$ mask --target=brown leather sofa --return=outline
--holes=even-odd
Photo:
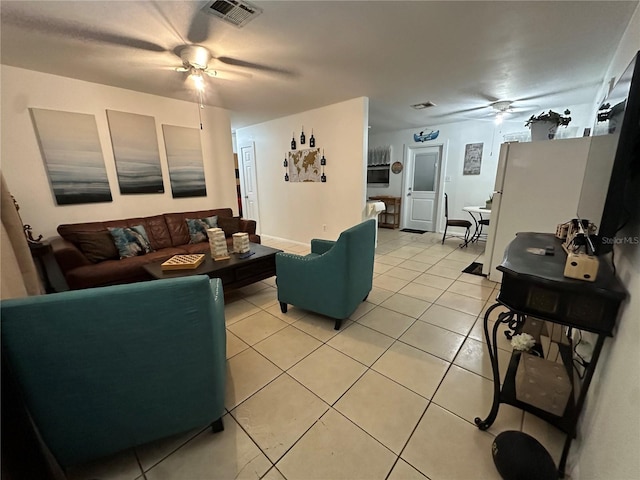
[[[151,280],[151,276],[141,267],[148,263],[165,260],[176,254],[203,253],[209,252],[209,242],[191,243],[186,219],[197,219],[215,216],[226,219],[224,227],[228,245],[232,246],[232,234],[236,232],[245,232],[249,234],[249,240],[254,243],[260,243],[260,238],[256,233],[256,221],[233,217],[232,209],[225,208],[177,213],[169,213],[147,217],[142,217],[107,221],[60,225],[57,229],[60,236],[50,239],[53,253],[70,289],[78,289]],[[95,254],[96,238],[103,236],[107,238],[109,227],[132,227],[137,225],[143,225],[153,251],[143,255],[119,259],[116,254]],[[88,237],[92,237],[91,250],[87,245]]]

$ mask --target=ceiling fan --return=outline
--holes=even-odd
[[[246,69],[265,72],[289,77],[297,75],[292,70],[262,64],[225,56],[214,56],[209,49],[200,44],[207,42],[210,36],[211,23],[211,15],[205,12],[217,13],[208,9],[210,2],[204,8],[208,10],[199,9],[194,12],[185,39],[177,32],[179,36],[185,43],[174,48],[168,48],[158,43],[133,36],[99,29],[94,26],[90,27],[81,23],[50,16],[46,17],[33,15],[29,10],[20,10],[20,2],[16,2],[15,8],[3,6],[2,21],[29,30],[34,30],[67,38],[85,41],[90,41],[153,52],[170,52],[180,57],[183,65],[178,67],[178,71],[202,74],[212,77],[231,79],[235,77],[251,78],[252,74],[240,71]],[[212,68],[208,66],[212,60],[235,67],[241,70],[226,71]],[[155,3],[149,3],[149,8],[161,8]]]
[[[495,98],[485,97],[487,102],[481,105],[461,109],[453,111],[446,111],[439,115],[432,116],[433,119],[448,118],[456,116],[461,116],[465,118],[476,120],[493,120],[498,124],[507,118],[507,116],[514,114],[519,114],[535,110],[539,106],[525,104],[524,101],[530,99],[514,100],[502,100]]]
[[[216,78],[231,79],[240,77],[251,78],[251,74],[243,72],[234,72],[211,68],[209,64],[214,57],[208,49],[201,45],[187,44],[174,49],[180,57],[182,61],[182,65],[175,68],[175,72],[188,73],[189,77],[193,79],[198,90],[204,89],[204,79],[203,75]]]

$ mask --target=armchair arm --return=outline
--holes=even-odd
[[[320,255],[326,252],[331,249],[335,245],[335,241],[326,240],[320,239],[311,239],[311,253],[314,253]]]
[[[79,249],[72,243],[59,236],[56,236],[49,239],[53,254],[60,268],[64,275],[69,271],[78,267],[92,264]]]
[[[239,221],[239,227],[241,232],[247,233],[250,235],[255,235],[256,229],[257,224],[255,220],[243,219],[241,218]]]

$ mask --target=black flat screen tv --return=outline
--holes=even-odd
[[[615,244],[638,242],[637,237],[626,235],[622,232],[637,231],[640,219],[640,52],[638,52],[603,102],[598,113],[587,161],[577,213],[578,218],[592,222],[597,226],[597,234],[591,238],[596,256],[611,252]]]

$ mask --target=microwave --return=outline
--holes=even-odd
[[[389,185],[390,171],[389,165],[380,165],[378,166],[371,166],[367,168],[367,184],[384,185]]]

